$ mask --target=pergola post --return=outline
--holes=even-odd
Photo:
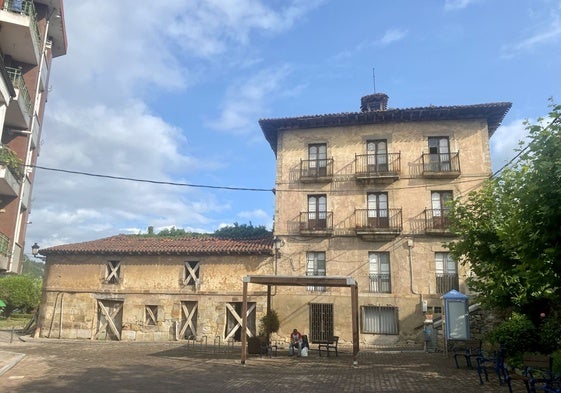
[[[358,365],[359,341],[359,327],[358,292],[358,285],[354,285],[350,287],[351,291],[352,322],[353,340],[353,364],[354,366]]]

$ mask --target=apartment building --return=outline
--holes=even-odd
[[[434,106],[400,109],[388,109],[388,95],[380,93],[362,97],[359,112],[259,120],[260,126],[276,157],[276,192],[274,233],[283,244],[276,259],[275,274],[286,276],[345,276],[354,278],[358,285],[360,343],[370,345],[400,345],[423,342],[423,323],[427,317],[437,317],[442,311],[442,295],[453,289],[469,295],[465,280],[469,272],[450,257],[445,244],[451,240],[447,217],[447,201],[477,189],[491,173],[489,140],[512,105],[506,102],[455,106]],[[336,334],[344,342],[352,342],[348,292],[344,288],[308,287],[277,287],[271,304],[282,320],[280,335],[288,335],[293,327],[307,332],[312,341],[324,340]]]
[[[33,166],[36,162],[39,154],[42,124],[49,87],[49,76],[53,58],[64,55],[67,49],[63,7],[63,0],[0,0],[0,209],[0,273],[21,273],[26,230],[30,208],[34,176]]]

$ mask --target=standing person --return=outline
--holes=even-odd
[[[298,350],[297,354],[299,355],[297,356],[301,356],[302,344],[302,334],[295,328],[291,334],[290,339],[289,351],[289,355],[292,356],[294,355],[294,347],[297,346]]]

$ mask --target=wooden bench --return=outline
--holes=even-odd
[[[330,355],[330,349],[334,349],[336,357],[337,355],[338,357],[338,346],[339,336],[332,336],[329,340],[318,342],[318,348],[319,356],[322,356],[322,347],[326,350],[328,358]]]
[[[528,393],[536,392],[536,384],[544,384],[540,386],[540,390],[547,390],[544,388],[550,387],[553,382],[553,374],[552,372],[553,360],[551,356],[538,354],[524,353],[523,356],[523,366],[518,374],[514,369],[509,370],[505,368],[506,374],[506,382],[510,393],[512,393],[512,381],[521,381],[524,385]]]
[[[473,339],[471,340],[459,341],[455,343],[452,349],[455,363],[456,367],[460,368],[457,357],[464,357],[466,360],[466,364],[469,369],[473,368],[472,359],[482,356],[482,341],[479,339]]]

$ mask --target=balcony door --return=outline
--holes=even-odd
[[[308,198],[308,230],[322,230],[327,228],[327,199],[326,195],[309,195]]]
[[[381,192],[374,193],[367,193],[367,212],[368,226],[371,228],[385,228],[389,227],[389,220],[388,197],[387,193]]]
[[[368,172],[387,172],[388,170],[387,144],[386,140],[372,140],[367,142],[367,158]]]
[[[433,226],[434,229],[446,229],[448,226],[448,214],[449,208],[447,205],[448,202],[452,200],[453,196],[452,191],[433,191],[431,195]]]
[[[429,137],[428,140],[430,159],[430,171],[437,172],[449,172],[451,169],[450,146],[448,137]]]
[[[327,144],[310,144],[308,147],[309,173],[310,176],[315,176],[319,177],[327,175]]]

